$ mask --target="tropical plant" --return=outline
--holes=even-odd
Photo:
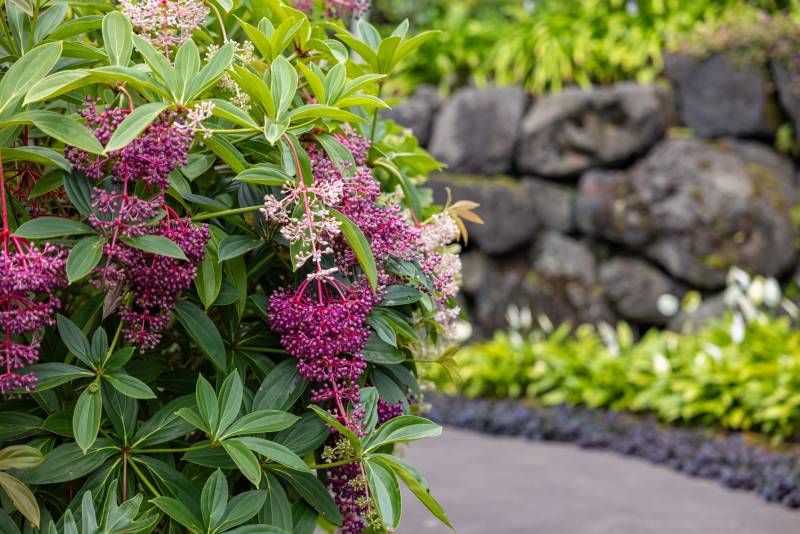
[[[439,435],[441,428],[418,414],[422,395],[415,379],[417,361],[436,347],[445,347],[460,313],[454,301],[459,279],[456,243],[475,205],[436,206],[418,187],[438,164],[405,131],[378,118],[383,83],[432,33],[410,36],[405,22],[383,37],[372,25],[312,16],[280,1],[122,0],[120,7],[105,0],[10,0],[0,5],[0,198],[2,205],[0,268],[0,391],[5,397],[0,414],[0,485],[10,498],[1,500],[1,532],[88,533],[312,533],[318,526],[350,532],[395,530],[400,520],[400,481],[444,523],[450,524],[419,471],[392,453],[396,444]],[[335,15],[351,17],[361,4],[341,4]]]

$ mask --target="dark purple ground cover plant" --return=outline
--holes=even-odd
[[[316,528],[347,533],[396,531],[401,518],[401,482],[442,522],[451,526],[421,473],[395,453],[396,445],[438,435],[442,428],[419,414],[422,394],[416,380],[417,366],[437,364],[436,355],[447,352],[461,315],[455,300],[460,282],[459,240],[467,238],[464,221],[481,222],[470,201],[436,206],[422,183],[438,166],[408,131],[379,118],[385,81],[432,33],[411,36],[406,22],[384,37],[363,19],[367,4],[338,0],[304,2],[207,0],[69,0],[62,2],[14,0],[0,3],[0,193],[2,204],[0,239],[0,529],[2,533],[313,533]]]

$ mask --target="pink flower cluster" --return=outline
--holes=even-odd
[[[161,339],[160,331],[167,325],[177,297],[192,285],[198,264],[203,260],[210,233],[206,225],[196,227],[187,219],[183,219],[165,203],[164,192],[169,186],[169,174],[178,167],[185,165],[194,134],[173,112],[163,114],[128,145],[103,157],[95,157],[75,147],[68,147],[64,154],[77,170],[98,181],[110,174],[116,183],[104,188],[95,187],[91,199],[94,212],[88,219],[92,225],[109,236],[110,241],[104,248],[106,263],[99,270],[101,276],[98,285],[119,296],[130,292],[128,302],[120,306],[120,316],[126,323],[124,330],[126,341],[143,349],[153,349]],[[100,111],[92,100],[81,113],[99,141],[105,145],[130,111],[122,109],[105,107]],[[169,239],[178,245],[188,260],[182,260],[149,253],[127,245],[121,238],[155,235]],[[140,182],[151,196],[145,199],[131,193]],[[165,215],[154,227],[153,221],[160,215]]]
[[[34,363],[39,356],[39,341],[37,335],[42,329],[54,323],[53,313],[60,305],[59,299],[52,294],[58,288],[66,285],[65,267],[66,253],[61,248],[48,244],[38,248],[10,232],[6,199],[6,185],[0,160],[0,198],[2,225],[0,232],[0,326],[2,341],[0,345],[0,393],[6,394],[21,389],[31,392],[36,386],[36,377],[31,373],[21,374],[16,371]]]
[[[170,47],[179,46],[192,37],[192,32],[204,26],[210,10],[202,1],[194,0],[140,0],[134,3],[129,0],[120,0],[124,13],[141,35],[155,46],[163,47],[168,56]]]
[[[336,19],[341,19],[349,17],[358,18],[363,18],[369,10],[370,4],[370,0],[323,0],[321,3],[324,14],[327,18]],[[314,10],[314,0],[292,0],[291,3],[294,8],[302,11],[311,16]]]

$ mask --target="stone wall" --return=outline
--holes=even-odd
[[[449,167],[430,182],[436,196],[443,199],[446,187],[452,189],[454,199],[467,198],[481,203],[479,212],[487,224],[472,227],[469,246],[464,257],[464,293],[468,311],[482,334],[504,326],[504,312],[510,303],[528,306],[536,313],[545,313],[553,321],[591,322],[624,319],[642,326],[668,324],[655,303],[664,292],[680,296],[693,287],[711,296],[723,288],[727,269],[733,265],[787,281],[798,266],[798,231],[791,214],[798,197],[796,162],[773,150],[773,136],[780,121],[800,120],[800,87],[784,65],[774,64],[771,70],[739,67],[722,55],[701,60],[673,55],[667,58],[666,73],[671,87],[623,83],[589,90],[571,89],[532,100],[519,88],[464,88],[443,102],[433,88],[421,87],[411,99],[386,114],[415,132],[430,152]]]

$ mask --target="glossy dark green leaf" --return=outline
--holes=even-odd
[[[409,286],[395,285],[386,287],[386,292],[381,305],[388,306],[396,306],[410,304],[419,301],[422,297],[423,294],[417,289]]]
[[[362,270],[367,278],[373,290],[377,287],[377,268],[372,250],[368,241],[359,227],[343,214],[332,208],[329,209],[330,214],[340,222],[341,231],[354,253]]]
[[[385,364],[396,364],[404,361],[406,358],[405,354],[397,348],[382,340],[377,333],[373,333],[368,340],[362,351],[365,360],[372,363]]]
[[[42,423],[42,419],[34,415],[24,413],[6,412],[0,413],[0,440],[9,440],[16,437],[23,436],[33,431],[37,430]]]
[[[396,476],[393,471],[378,459],[367,458],[363,463],[371,497],[384,524],[392,531],[396,529],[400,521],[401,509],[401,499],[400,488]]]
[[[390,443],[408,442],[426,438],[436,437],[440,435],[442,431],[441,426],[427,419],[418,416],[410,415],[402,415],[383,423],[367,440],[365,444],[365,448],[368,452]]]
[[[92,368],[96,367],[97,362],[93,359],[89,342],[79,327],[73,322],[61,314],[57,314],[57,321],[58,331],[62,341],[70,352],[81,361]]]
[[[323,484],[314,475],[293,470],[283,467],[276,466],[270,470],[287,481],[304,500],[329,521],[336,525],[342,525],[342,517],[331,495]]]
[[[300,419],[297,416],[284,411],[272,410],[257,410],[247,414],[237,420],[225,430],[224,437],[231,437],[252,434],[275,432],[286,429],[290,427]]]
[[[70,284],[81,279],[90,273],[99,264],[102,255],[105,238],[97,236],[83,238],[77,242],[70,252],[66,264],[66,269],[68,280]]]
[[[102,396],[97,385],[91,384],[81,393],[76,404],[73,416],[73,431],[76,442],[85,453],[92,446],[96,439],[99,430],[102,413]]]
[[[265,439],[249,436],[245,436],[237,439],[251,450],[274,462],[278,463],[292,469],[304,472],[311,472],[311,470],[301,458],[285,446]]]
[[[264,242],[258,239],[254,239],[245,235],[232,235],[223,239],[220,243],[218,249],[218,257],[220,262],[235,258],[243,255],[261,246]]]
[[[101,466],[108,459],[120,451],[113,449],[113,444],[110,440],[101,437],[96,440],[93,446],[85,454],[76,443],[69,443],[61,445],[46,454],[43,463],[37,467],[22,474],[23,480],[30,484],[51,484],[69,481],[85,476]]]
[[[74,220],[60,217],[37,217],[26,222],[14,231],[14,235],[21,238],[30,239],[42,239],[94,233],[94,230],[89,226]]]
[[[223,370],[227,368],[226,351],[221,335],[214,324],[202,310],[190,302],[184,300],[176,303],[175,314],[178,320],[183,326],[193,341],[218,369]]]
[[[68,364],[52,362],[37,364],[26,369],[37,376],[37,391],[42,392],[79,378],[94,377],[93,373],[83,368]]]
[[[297,399],[301,396],[308,383],[300,375],[293,360],[287,359],[276,366],[265,378],[256,393],[253,402],[253,410],[262,410],[266,409],[285,410],[292,406]]]
[[[164,236],[150,235],[143,235],[120,239],[127,245],[140,250],[162,256],[184,260],[188,260],[183,251],[175,242]]]
[[[261,476],[261,467],[255,455],[240,438],[231,438],[221,442],[225,450],[241,472],[254,486],[258,487]]]
[[[142,381],[132,376],[122,372],[118,371],[112,374],[105,375],[105,379],[118,391],[124,395],[136,399],[150,399],[156,397],[152,390]]]

